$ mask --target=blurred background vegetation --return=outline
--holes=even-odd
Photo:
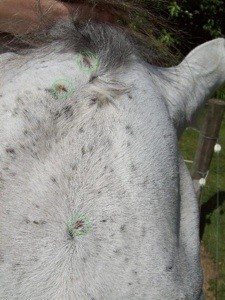
[[[175,27],[180,32],[179,36],[175,33],[169,31],[163,32],[161,39],[170,46],[179,46],[180,51],[184,54],[186,54],[194,47],[202,43],[211,39],[224,36],[225,32],[225,5],[224,0],[202,0],[198,1],[194,0],[180,0],[176,1],[168,1],[167,6],[167,11],[164,10],[164,15]],[[184,40],[184,36],[185,38],[185,43]]]
[[[179,0],[175,1],[169,0],[124,0],[120,2],[123,3],[124,9],[126,16],[122,14],[122,24],[139,33],[142,33],[148,37],[154,51],[154,45],[157,53],[159,49],[161,53],[166,54],[167,60],[162,59],[163,63],[169,65],[174,63],[174,58],[168,62],[169,53],[173,53],[178,61],[195,47],[202,43],[218,37],[225,37],[225,0]],[[109,2],[113,3],[113,0],[98,0],[98,2]]]

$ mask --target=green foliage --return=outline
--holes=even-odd
[[[181,7],[178,5],[176,1],[174,1],[170,3],[168,7],[169,12],[170,16],[174,17],[178,17],[181,11]]]
[[[222,100],[225,100],[225,84],[224,86],[217,90],[214,96],[216,96],[214,97]]]
[[[165,28],[164,30],[163,28],[162,33],[160,37],[160,41],[170,47],[174,46],[174,45],[178,44],[177,38],[176,37],[173,33],[168,31]]]
[[[177,28],[181,31],[188,34],[188,38],[184,39],[189,41],[192,46],[188,45],[188,42],[184,45],[182,38],[178,35],[174,36],[174,34],[167,32],[162,32],[162,36],[161,39],[169,46],[180,45],[184,53],[189,51],[188,47],[189,48],[193,48],[193,44],[194,42],[194,46],[203,42],[210,39],[220,37],[225,34],[225,5],[223,0],[202,0],[198,1],[183,0],[179,0],[175,1],[168,1],[167,8],[168,16],[164,16],[168,18],[172,24],[177,24]]]

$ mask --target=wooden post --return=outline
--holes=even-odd
[[[224,113],[225,109],[225,101],[220,100],[216,99],[210,99],[208,102],[209,105],[202,130],[200,134],[199,140],[197,148],[195,155],[193,166],[191,171],[191,175],[193,180],[198,180],[201,178],[205,178],[209,169],[213,154],[215,145],[219,136],[219,133]]]

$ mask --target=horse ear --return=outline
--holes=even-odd
[[[160,88],[166,101],[170,115],[178,132],[178,136],[182,133],[185,128],[191,124],[199,109],[212,95],[218,87],[225,83],[225,39],[219,38],[203,44],[202,44],[189,53],[185,59],[176,67],[173,68],[161,69],[165,83],[160,80],[164,84]]]

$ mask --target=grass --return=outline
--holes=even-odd
[[[210,285],[215,295],[217,300],[221,300],[225,299],[225,115],[224,117],[220,133],[219,143],[222,147],[222,149],[218,156],[215,152],[212,160],[206,186],[201,195],[201,217],[204,224],[204,232],[202,238],[202,242],[210,256],[213,260],[218,271],[219,276],[218,280],[212,281]],[[184,133],[180,141],[180,146],[184,159],[193,160],[198,140],[198,132],[188,128]],[[200,114],[199,119],[199,123],[202,123],[205,113],[204,109]],[[192,165],[188,163],[189,170]],[[219,202],[219,206],[217,209],[217,200]]]

